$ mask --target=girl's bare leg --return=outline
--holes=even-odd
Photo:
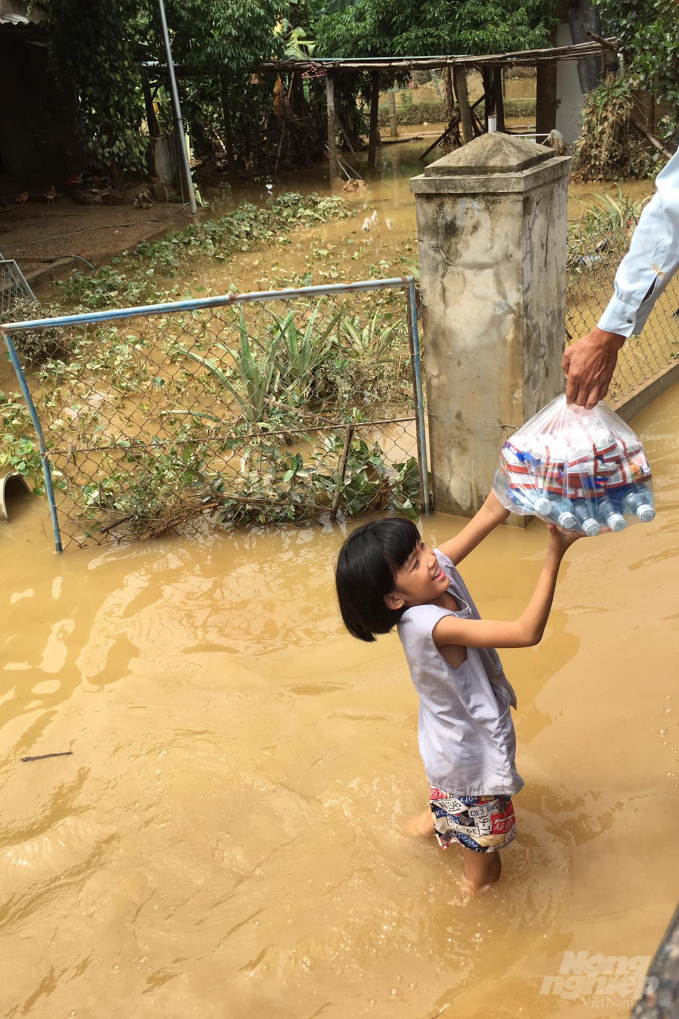
[[[500,852],[481,853],[461,846],[463,858],[464,875],[470,892],[475,895],[483,888],[497,882],[501,874]]]
[[[428,808],[409,822],[408,827],[409,831],[414,834],[418,834],[424,836],[433,836],[435,831],[432,811],[430,807]]]

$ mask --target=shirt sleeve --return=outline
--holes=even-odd
[[[644,209],[632,238],[629,251],[619,266],[615,279],[613,296],[598,324],[600,329],[628,337],[641,332],[653,307],[679,266],[679,150],[659,174],[656,181],[656,194]]]

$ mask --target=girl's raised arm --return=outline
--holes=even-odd
[[[457,566],[492,530],[507,519],[509,513],[500,503],[495,495],[491,492],[480,509],[456,537],[438,546],[441,551]]]
[[[561,532],[549,524],[550,536],[545,562],[534,592],[525,610],[515,622],[461,619],[455,616],[444,616],[435,626],[432,634],[437,647],[448,645],[500,648],[524,647],[538,644],[542,638],[552,604],[560,564],[567,549],[582,535],[575,532]]]

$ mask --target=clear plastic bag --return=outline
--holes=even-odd
[[[578,530],[589,536],[608,531],[620,531],[633,522],[650,522],[655,516],[651,471],[642,443],[629,426],[603,403],[590,410],[567,404],[565,395],[557,398],[521,427],[504,443],[493,483],[493,492],[506,509],[522,515],[534,515],[565,530]]]

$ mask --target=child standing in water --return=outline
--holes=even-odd
[[[512,796],[525,785],[514,764],[516,741],[510,709],[518,704],[495,647],[531,647],[541,640],[550,611],[561,561],[568,548],[581,535],[573,532],[562,533],[552,526],[544,566],[532,597],[521,616],[514,622],[482,620],[456,567],[508,514],[492,493],[479,511],[457,536],[434,550],[426,547],[414,523],[399,517],[368,523],[353,531],[340,550],[336,571],[337,594],[344,623],[355,637],[369,642],[396,626],[420,701],[418,736],[420,750],[430,787],[430,805],[411,825],[420,835],[435,835],[442,849],[456,841],[461,847],[465,876],[472,893],[498,880],[502,868],[498,851],[515,839],[516,829]]]

